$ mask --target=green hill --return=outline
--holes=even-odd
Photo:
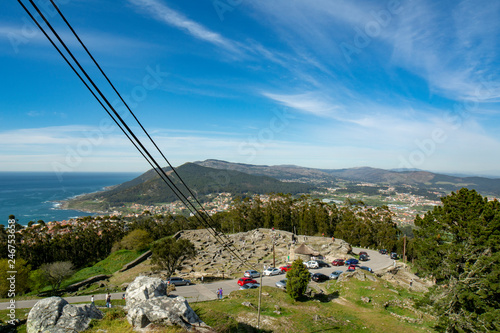
[[[302,193],[307,193],[316,188],[314,185],[294,182],[282,182],[274,178],[267,176],[252,175],[232,170],[223,170],[206,167],[191,163],[187,163],[175,169],[177,172],[197,197],[202,200],[205,195],[216,193],[227,192],[237,195],[265,194],[270,192],[295,194]],[[115,206],[126,203],[152,204],[173,202],[178,199],[174,193],[160,178],[154,170],[150,170],[140,176],[128,182],[124,183],[109,190],[80,197],[72,200],[73,204],[69,206],[75,207],[78,201],[88,202],[93,200],[106,203]],[[189,193],[182,185],[177,176],[172,172],[171,168],[164,168],[164,170],[178,188],[188,197]]]

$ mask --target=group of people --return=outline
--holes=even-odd
[[[217,292],[217,297],[218,299],[222,299],[223,297],[223,289],[221,288],[219,288]]]
[[[106,296],[106,306],[107,308],[111,308],[112,307],[111,302],[111,294],[108,292]],[[90,297],[91,303],[93,305],[95,305],[94,300],[94,295],[91,295],[91,299]]]

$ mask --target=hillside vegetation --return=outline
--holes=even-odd
[[[228,192],[237,195],[266,194],[271,192],[296,194],[301,193],[307,193],[316,188],[314,185],[294,182],[283,182],[268,176],[258,176],[230,170],[219,170],[191,163],[187,163],[175,169],[196,196],[203,201],[205,195],[216,193]],[[160,178],[153,169],[136,178],[109,190],[79,197],[68,201],[67,208],[82,208],[82,204],[91,206],[99,203],[100,208],[119,205],[126,203],[153,204],[173,202],[177,199],[176,195]],[[177,177],[170,168],[163,169],[182,191],[187,198],[191,195],[184,188]]]

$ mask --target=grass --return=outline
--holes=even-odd
[[[402,287],[397,287],[381,279],[361,281],[353,278],[345,281],[331,281],[319,284],[310,283],[310,288],[317,293],[306,296],[297,301],[292,300],[285,292],[273,287],[263,287],[260,321],[260,329],[257,329],[258,311],[258,289],[234,291],[222,300],[201,302],[190,304],[201,319],[216,331],[228,333],[237,332],[298,332],[394,332],[403,331],[407,333],[434,332],[435,319],[428,315],[415,309],[414,302],[422,298],[423,294],[410,291]],[[117,332],[121,333],[134,332],[126,319],[126,314],[121,307],[126,303],[122,300],[114,300],[112,309],[101,308],[105,315],[102,320],[93,320],[90,328],[85,332]],[[184,332],[180,327],[160,328],[161,332],[173,333]],[[27,315],[27,310],[19,310],[18,318],[23,319],[23,315]],[[95,305],[104,306],[104,301],[98,300]],[[369,302],[362,301],[360,297],[369,297]],[[252,306],[244,306],[242,302],[250,302]],[[7,311],[1,311],[2,318],[6,316]]]
[[[434,319],[419,312],[412,307],[414,299],[418,299],[423,296],[417,293],[411,293],[404,289],[397,289],[383,281],[360,281],[353,279],[348,281],[338,282],[333,281],[321,284],[322,289],[327,293],[304,298],[299,301],[294,301],[285,293],[276,288],[268,287],[263,287],[264,296],[262,297],[261,324],[262,332],[272,331],[277,332],[326,332],[330,331],[343,332],[379,332],[402,331],[406,333],[417,332],[433,332]],[[224,301],[215,301],[195,303],[191,305],[202,319],[209,325],[219,332],[260,332],[256,329],[257,319],[258,290],[233,291]],[[247,307],[241,304],[244,301],[252,303],[254,307]],[[360,297],[368,297],[371,302],[366,303],[362,301]],[[407,322],[406,318],[419,322]],[[279,313],[275,312],[277,305]],[[314,288],[317,284],[309,285]],[[393,314],[401,316],[397,318]]]
[[[75,283],[79,282],[94,276],[102,274],[109,275],[113,274],[119,270],[126,264],[132,261],[141,255],[144,251],[119,250],[111,254],[105,259],[101,261],[90,267],[85,268],[80,270],[74,274],[69,278],[63,281],[62,286],[63,288]]]

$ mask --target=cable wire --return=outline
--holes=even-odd
[[[213,221],[201,203],[196,196],[187,185],[170,162],[166,157],[153,139],[132,110],[108,77],[84,43],[78,35],[64,15],[54,1],[50,0],[51,3],[83,48],[99,70],[113,90],[130,113],[151,142],[172,170],[182,184],[187,190],[191,196],[196,202],[204,213],[207,214],[208,218]],[[176,189],[180,192],[180,191],[175,184],[173,184]]]
[[[124,104],[150,140],[165,160],[181,182],[204,212],[200,212],[167,175],[154,158],[122,118],[83,68],[52,26],[45,17],[33,0],[29,0],[33,7],[58,40],[92,86],[99,95],[113,112],[118,120],[116,120],[110,112],[71,63],[22,2],[18,0],[18,2],[28,14],[38,27],[83,83],[131,142],[152,167],[158,175],[200,223],[208,227],[209,232],[212,231],[215,239],[222,247],[230,252],[245,265],[249,265],[253,267],[247,260],[243,259],[231,248],[232,243],[223,233],[219,233],[206,219],[207,217],[213,221],[196,197],[173,167],[146,130],[129,107],[105,73],[59,9],[52,0],[51,2],[92,60],[97,67]],[[224,236],[225,240],[220,239],[221,234]]]

